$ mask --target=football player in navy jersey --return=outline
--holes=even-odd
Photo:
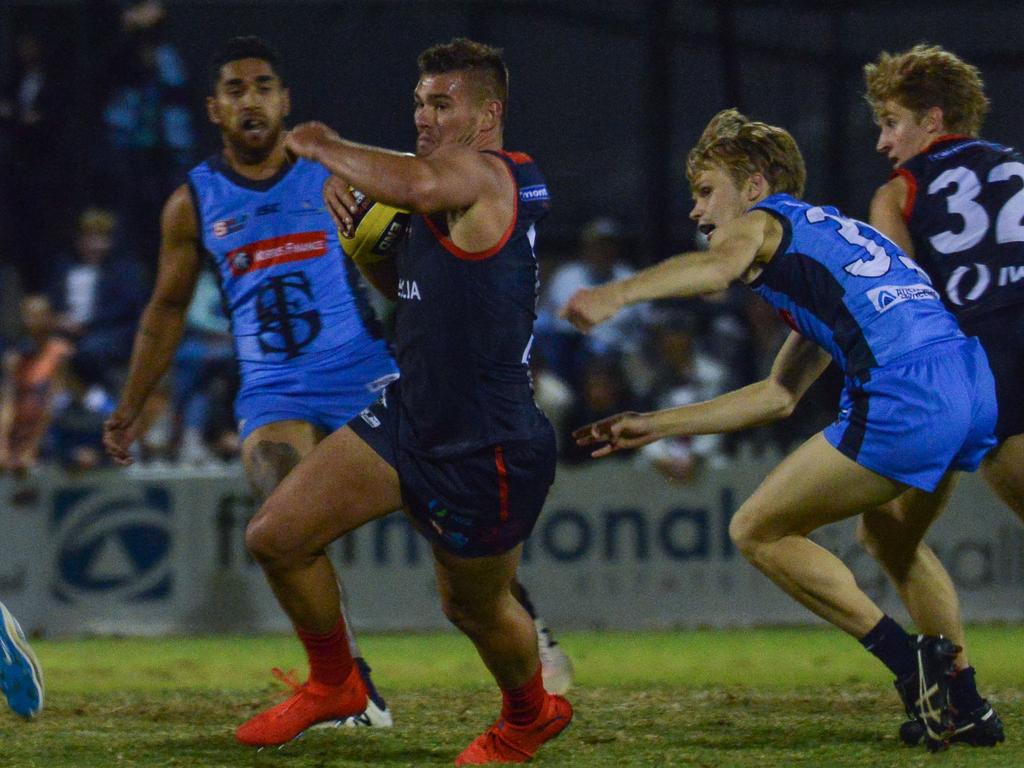
[[[161,219],[161,248],[156,286],[137,330],[130,368],[118,405],[104,427],[104,445],[117,463],[129,465],[138,419],[144,403],[170,365],[182,335],[186,315],[205,257],[217,273],[234,335],[242,386],[235,401],[245,471],[258,501],[266,497],[303,457],[326,435],[372,402],[386,383],[397,378],[397,367],[356,284],[356,275],[342,254],[333,221],[320,196],[329,172],[311,161],[292,162],[285,153],[283,121],[290,111],[289,93],[280,76],[278,54],[256,37],[234,38],[212,60],[208,114],[223,137],[223,150],[197,166],[166,202]],[[367,664],[358,657],[359,691],[369,691],[365,706],[341,720],[348,725],[391,726],[393,716],[371,683]],[[344,682],[336,669],[315,667],[313,685]],[[360,655],[353,638],[342,629],[338,637]],[[321,638],[303,638],[312,658]]]
[[[907,252],[929,275],[965,333],[980,338],[994,375],[999,413],[995,432],[1000,444],[981,463],[982,476],[1005,503],[1024,519],[1024,412],[1018,392],[1024,377],[1024,176],[1024,156],[1016,149],[978,138],[989,104],[978,69],[940,47],[919,45],[901,53],[882,53],[877,61],[865,66],[866,94],[880,129],[876,148],[895,166],[891,179],[877,190],[870,208],[870,222]],[[954,488],[952,480],[943,494],[904,497],[861,518],[859,538],[892,578],[917,625],[926,632],[938,627],[960,645],[964,644],[958,599],[951,580],[933,551],[922,540],[928,525]],[[977,692],[973,669],[961,652],[951,690],[956,730],[954,740],[987,747],[1003,740],[1003,726],[990,705]],[[905,727],[901,732],[908,741],[923,730]]]
[[[743,555],[800,603],[859,640],[894,673],[905,704],[926,727],[931,746],[944,744],[950,727],[947,686],[957,648],[949,639],[930,634],[912,637],[861,590],[845,563],[807,537],[817,527],[875,509],[895,497],[944,494],[951,468],[974,469],[994,443],[996,412],[992,375],[979,342],[965,337],[918,266],[879,232],[830,208],[800,201],[806,172],[796,142],[784,129],[748,120],[732,109],[715,116],[688,158],[687,171],[695,201],[691,216],[710,240],[709,251],[674,256],[629,278],[576,293],[562,313],[584,331],[631,303],[672,296],[690,296],[721,291],[737,280],[750,284],[793,328],[766,379],[709,401],[650,413],[623,413],[576,430],[577,443],[594,447],[594,457],[641,446],[666,436],[714,433],[743,429],[785,417],[832,359],[847,376],[837,419],[780,463],[733,516],[729,534]]]
[[[512,591],[524,541],[530,534],[555,475],[554,431],[534,402],[528,367],[537,296],[536,223],[546,215],[550,200],[545,182],[531,156],[502,149],[508,73],[499,50],[463,38],[427,49],[419,58],[420,75],[415,90],[416,155],[410,156],[348,142],[320,123],[302,124],[289,133],[285,145],[297,156],[318,162],[371,199],[413,212],[408,240],[394,261],[395,347],[402,378],[388,386],[377,403],[320,443],[280,484],[248,526],[247,545],[268,576],[277,597],[301,633],[322,634],[345,624],[334,595],[337,576],[323,550],[329,542],[401,506],[431,544],[443,609],[451,621],[471,639],[502,692],[501,717],[456,758],[457,766],[525,761],[570,723],[573,709],[565,698],[545,690],[534,623]],[[342,687],[329,690],[306,690],[242,725],[237,735],[245,744],[266,745],[286,742],[314,722],[361,710],[363,698]],[[335,642],[330,658],[342,669],[353,669],[347,645]],[[353,211],[331,194],[341,226],[350,226]]]

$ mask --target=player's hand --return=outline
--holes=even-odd
[[[571,297],[568,303],[559,310],[559,317],[567,320],[579,330],[585,332],[589,331],[592,327],[614,316],[623,305],[621,287],[615,282],[588,289],[580,289]]]
[[[129,450],[136,438],[135,418],[130,418],[116,410],[103,424],[103,444],[107,452],[116,463],[122,466],[132,465],[133,461]]]
[[[577,429],[572,434],[576,444],[582,447],[603,444],[589,454],[595,458],[603,457],[617,451],[637,448],[655,441],[664,436],[655,431],[651,414],[638,413],[630,411],[617,414]]]
[[[344,236],[351,238],[354,234],[356,223],[355,218],[359,211],[359,205],[349,184],[339,177],[331,175],[323,186],[323,198],[336,225]]]
[[[339,135],[325,124],[318,122],[308,122],[299,125],[289,131],[285,138],[285,149],[292,157],[302,157],[315,160],[317,152],[326,143],[340,139]]]

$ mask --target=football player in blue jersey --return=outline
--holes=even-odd
[[[0,602],[0,687],[11,709],[22,718],[30,719],[38,715],[43,706],[44,688],[42,669],[19,624],[4,604]]]
[[[1024,411],[1017,392],[1024,375],[1024,214],[1024,156],[1016,149],[977,138],[989,106],[978,69],[938,46],[919,45],[897,54],[884,53],[864,69],[868,99],[879,127],[877,149],[895,166],[891,179],[878,189],[871,203],[870,223],[908,253],[931,277],[965,333],[979,338],[994,374],[999,414],[995,432],[1000,444],[981,462],[981,475],[1008,506],[1024,519]],[[892,578],[916,624],[924,631],[941,631],[960,645],[964,644],[958,599],[949,575],[931,549],[922,540],[928,525],[954,488],[952,478],[942,494],[904,496],[860,519],[859,538]],[[989,747],[1004,740],[1002,723],[990,705],[977,692],[974,671],[962,651],[950,691],[955,730],[952,740]],[[924,730],[908,723],[900,732],[909,743]]]
[[[322,633],[345,623],[338,609],[335,572],[322,550],[330,541],[401,506],[431,545],[444,614],[469,637],[500,688],[503,702],[500,718],[457,757],[456,766],[525,761],[569,724],[573,712],[568,700],[544,688],[535,625],[512,591],[524,541],[534,527],[555,473],[554,430],[534,402],[528,369],[537,294],[536,228],[550,206],[547,185],[531,156],[502,149],[508,74],[499,50],[463,38],[427,49],[419,58],[420,75],[414,91],[415,157],[348,142],[320,123],[303,124],[291,131],[285,143],[295,155],[317,161],[371,199],[413,212],[407,245],[396,255],[390,292],[397,296],[394,346],[403,378],[389,385],[378,402],[319,444],[278,486],[249,526],[246,541],[299,632]],[[336,688],[330,691],[304,690],[239,727],[238,740],[255,745],[281,744],[319,720],[361,709],[363,697]],[[351,671],[352,659],[343,643],[335,645],[333,662]],[[344,227],[351,221],[350,200],[335,210]]]
[[[281,78],[278,54],[257,38],[234,38],[212,61],[208,114],[224,138],[222,151],[196,167],[167,201],[161,216],[161,248],[156,286],[137,330],[129,372],[117,407],[104,426],[104,442],[113,459],[124,466],[132,461],[130,450],[144,403],[172,362],[204,258],[209,258],[217,273],[234,334],[242,384],[234,406],[241,433],[243,466],[257,499],[262,501],[321,439],[372,402],[386,383],[397,378],[397,368],[367,309],[341,251],[331,216],[321,200],[321,190],[329,172],[313,162],[292,162],[285,153],[283,121],[290,111],[289,92]],[[351,644],[368,696],[366,707],[342,720],[348,725],[391,726],[391,713],[375,689],[351,633],[340,630],[341,639]],[[334,669],[326,669],[310,685],[343,681]],[[315,655],[322,638],[305,638],[308,654]]]
[[[994,443],[996,412],[993,378],[980,343],[965,337],[918,266],[876,230],[835,210],[800,202],[806,172],[797,146],[790,133],[726,110],[715,117],[688,158],[687,171],[695,201],[691,216],[710,240],[709,250],[672,257],[629,278],[575,294],[562,313],[584,331],[630,303],[672,296],[690,296],[721,291],[736,281],[743,281],[774,306],[792,328],[767,379],[705,402],[649,413],[623,413],[576,430],[577,443],[594,447],[594,457],[641,446],[666,436],[712,433],[742,429],[786,417],[832,359],[847,376],[837,420],[781,461],[733,516],[729,534],[742,554],[796,600],[860,641],[893,672],[906,705],[926,727],[930,746],[942,746],[949,735],[948,685],[957,648],[950,639],[934,635],[911,636],[861,591],[846,564],[807,536],[822,525],[870,511],[897,497],[946,493],[950,468],[974,470]]]

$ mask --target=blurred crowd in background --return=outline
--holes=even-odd
[[[116,28],[102,57],[107,63],[94,118],[100,125],[91,167],[71,167],[63,149],[70,140],[62,114],[72,83],[62,81],[44,29],[18,28],[0,99],[0,348],[4,357],[0,393],[0,469],[22,475],[41,465],[58,465],[76,472],[107,464],[101,443],[102,422],[114,408],[127,368],[136,324],[149,296],[155,274],[161,205],[192,165],[216,147],[197,147],[196,133],[202,114],[203,73],[188,72],[166,30],[166,9],[156,0],[114,4]],[[550,248],[540,236],[541,292],[532,362],[537,399],[557,428],[564,464],[588,460],[569,437],[574,427],[623,410],[646,410],[700,401],[765,377],[788,329],[767,306],[739,285],[718,297],[637,306],[583,337],[556,314],[576,289],[624,277],[646,261],[635,254],[637,239],[611,212],[595,211],[592,220],[579,222],[578,240],[570,247]],[[213,272],[200,279],[173,370],[148,405],[138,446],[138,466],[216,466],[237,461],[239,445],[232,410],[236,374],[230,330]],[[788,421],[741,434],[665,440],[614,460],[649,462],[674,482],[692,482],[704,467],[722,465],[740,450],[786,450],[833,418],[839,381],[831,368]],[[89,199],[72,203],[65,196],[67,174],[85,175]]]

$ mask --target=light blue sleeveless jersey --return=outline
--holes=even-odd
[[[342,252],[335,227],[322,198],[322,188],[330,173],[317,163],[301,159],[265,181],[253,181],[239,176],[216,154],[189,172],[189,183],[199,217],[202,242],[215,267],[231,323],[243,377],[249,367],[259,369],[261,364],[288,363],[301,366],[331,350],[359,348],[379,335],[373,315],[358,286],[358,271]]]
[[[953,315],[946,310],[927,276],[895,244],[869,225],[843,216],[835,207],[815,207],[783,193],[766,198],[750,210],[765,210],[781,222],[784,232],[778,251],[750,287],[776,308],[789,325],[827,350],[848,376],[855,376],[934,343],[964,338]]]

